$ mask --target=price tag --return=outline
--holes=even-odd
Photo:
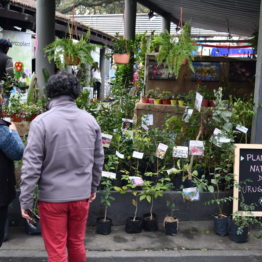
[[[142,159],[143,159],[144,153],[140,152],[134,151],[132,155],[133,158]]]

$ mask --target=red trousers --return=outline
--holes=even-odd
[[[89,200],[82,200],[78,201],[59,203],[52,203],[39,201],[39,209],[41,228],[42,235],[47,253],[48,253],[48,262],[86,262],[86,252],[84,244],[85,234],[89,208]]]

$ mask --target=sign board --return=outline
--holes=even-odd
[[[233,212],[242,211],[240,204],[241,199],[243,199],[245,205],[255,204],[255,210],[250,210],[254,216],[262,216],[262,144],[235,144],[235,152],[234,169],[235,179],[233,208]],[[249,215],[248,212],[240,212],[244,215]]]

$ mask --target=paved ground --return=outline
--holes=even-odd
[[[254,229],[250,232],[249,239],[247,243],[238,244],[231,241],[227,236],[223,237],[218,236],[213,233],[212,221],[188,221],[179,223],[179,233],[175,236],[166,236],[161,228],[158,232],[143,232],[139,234],[126,234],[122,226],[116,226],[112,228],[112,234],[105,236],[95,234],[95,228],[88,228],[86,240],[86,245],[89,261],[93,262],[98,261],[102,262],[123,261],[127,262],[132,261],[140,262],[155,261],[173,261],[182,262],[187,261],[198,262],[218,262],[222,261],[239,262],[245,261],[254,262],[262,261],[262,239],[258,239],[254,236],[256,232]],[[11,227],[8,241],[4,243],[0,251],[0,262],[15,261],[22,262],[26,261],[29,262],[46,261],[46,255],[41,237],[39,236],[29,236],[25,234],[22,228]]]

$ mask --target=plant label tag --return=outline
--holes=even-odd
[[[148,130],[149,130],[148,126],[144,124],[141,125],[143,129],[147,131]]]
[[[173,157],[176,158],[188,158],[188,147],[182,146],[176,146],[174,147],[173,148]]]
[[[212,136],[211,135],[211,140],[216,146],[221,147],[221,144],[226,143],[230,143],[231,141],[230,139],[222,135],[222,131],[220,129],[216,128],[215,129]]]
[[[156,157],[161,158],[159,159],[163,159],[165,155],[168,148],[168,146],[164,144],[160,143],[159,144],[156,151]]]
[[[104,177],[112,179],[116,179],[116,173],[114,173],[106,171],[102,171],[102,177]]]
[[[121,159],[124,159],[124,154],[122,154],[118,151],[116,151],[116,156]]]
[[[190,188],[184,188],[183,191],[183,195],[185,200],[192,201],[198,201],[200,199],[200,195],[198,190],[197,187],[192,187]]]
[[[148,126],[152,126],[153,124],[153,114],[146,114],[148,115],[143,115],[142,118],[142,123]]]
[[[245,127],[240,125],[238,125],[237,124],[236,129],[245,134],[247,134],[248,130],[249,129]]]
[[[129,176],[130,181],[131,179],[132,185],[136,186],[140,186],[144,185],[144,182],[142,178],[141,177],[133,176]]]
[[[109,148],[112,138],[112,135],[102,133],[101,135],[102,137],[102,143],[103,147]]]
[[[190,155],[199,156],[205,155],[204,154],[204,145],[203,141],[195,140],[190,140],[189,145],[189,151]]]
[[[122,118],[122,129],[128,130],[132,129],[133,125],[133,120],[131,119]]]
[[[189,122],[189,120],[191,117],[193,113],[193,109],[189,109],[187,106],[183,115],[182,120],[187,123]]]
[[[176,169],[175,168],[171,168],[171,169],[166,170],[167,174],[169,175],[173,173]]]
[[[200,93],[196,92],[195,104],[195,108],[200,112],[201,111],[201,107],[203,99],[203,97]]]
[[[135,151],[133,151],[132,157],[135,158],[139,159],[143,159],[144,153]]]

